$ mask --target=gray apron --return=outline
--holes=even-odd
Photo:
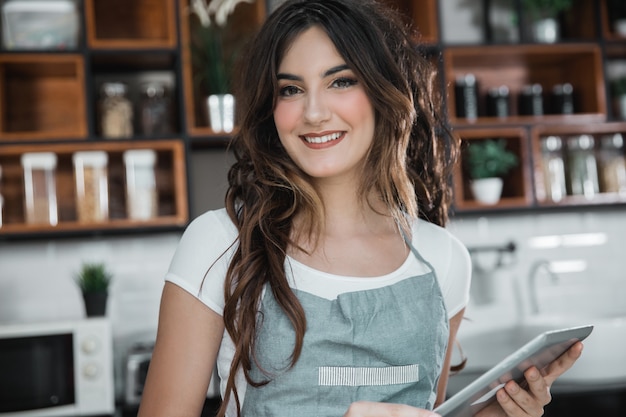
[[[436,397],[436,390],[444,359],[449,335],[448,320],[441,291],[432,266],[411,246],[412,253],[430,268],[429,273],[408,278],[389,286],[340,294],[335,300],[329,300],[293,288],[306,313],[307,324],[301,356],[292,369],[288,367],[294,344],[294,333],[291,325],[268,288],[262,300],[256,348],[258,363],[252,363],[251,375],[254,382],[270,381],[259,387],[247,386],[242,409],[242,417],[342,417],[351,403],[359,400],[407,404],[432,410]]]

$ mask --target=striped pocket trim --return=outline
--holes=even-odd
[[[412,365],[381,367],[333,367],[327,366],[319,368],[319,375],[318,386],[379,386],[411,383],[419,381],[419,364]]]

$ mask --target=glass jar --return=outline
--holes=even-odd
[[[626,194],[626,167],[624,151],[624,141],[621,133],[614,134],[605,136],[601,138],[600,147],[598,154],[598,160],[600,167],[600,174],[602,189],[603,192],[612,193]]]
[[[56,225],[58,222],[58,214],[56,192],[56,170],[57,158],[55,154],[50,152],[39,152],[35,153],[26,153],[21,156],[21,162],[23,169],[25,194],[25,211],[26,223],[33,224],[43,224]]]
[[[566,195],[566,186],[565,167],[563,153],[562,139],[557,136],[550,136],[541,138],[541,156],[545,195],[545,198],[553,202],[560,202]]]
[[[123,156],[126,172],[126,184],[127,212],[128,218],[136,220],[147,220],[158,216],[158,196],[156,186],[155,166],[156,162],[156,152],[153,150],[129,150],[124,152]]]
[[[76,204],[78,221],[83,222],[100,222],[108,220],[108,177],[107,172],[108,156],[106,152],[102,151],[86,151],[73,153],[73,158],[76,186]]]
[[[165,135],[169,134],[173,131],[171,121],[172,108],[171,101],[167,88],[163,83],[155,82],[143,84],[141,92],[140,112],[142,133],[146,135]]]
[[[596,157],[594,151],[595,141],[591,135],[582,135],[569,138],[567,143],[568,149],[569,178],[571,195],[581,195],[588,199],[592,199],[599,191],[599,184]]]
[[[127,85],[121,82],[106,82],[101,85],[99,106],[100,122],[100,134],[105,138],[131,138],[134,132],[133,125],[133,111],[132,102],[127,98],[128,89]]]

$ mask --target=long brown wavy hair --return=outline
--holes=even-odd
[[[402,227],[408,229],[408,217],[419,217],[440,225],[446,224],[451,197],[449,174],[458,152],[459,140],[450,134],[440,113],[434,65],[422,55],[415,44],[416,34],[406,27],[395,12],[372,0],[289,0],[270,15],[247,49],[239,71],[237,98],[240,129],[231,144],[236,160],[228,174],[229,187],[226,197],[226,209],[239,232],[237,245],[226,276],[224,317],[225,327],[236,347],[219,416],[224,416],[228,402],[234,397],[239,414],[241,405],[235,385],[235,373],[242,368],[249,385],[258,386],[268,382],[251,380],[250,371],[255,358],[255,340],[259,306],[263,288],[272,293],[291,323],[296,335],[291,364],[295,364],[301,352],[306,325],[305,311],[288,285],[284,265],[288,247],[295,246],[293,235],[316,237],[321,233],[324,217],[322,200],[306,176],[288,156],[279,139],[273,117],[278,91],[277,70],[286,51],[296,37],[312,25],[324,30],[363,86],[374,107],[376,120],[375,138],[366,160],[359,192],[364,197],[375,191]],[[295,216],[304,220],[301,230],[292,230]]]

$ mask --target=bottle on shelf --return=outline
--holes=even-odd
[[[594,150],[595,140],[591,135],[584,134],[578,136],[570,137],[567,142],[568,150],[569,178],[571,194],[575,196],[583,196],[588,199],[593,199],[599,192],[599,183],[597,167],[597,163]]]
[[[127,96],[128,92],[128,87],[125,83],[119,82],[106,82],[101,85],[100,94],[100,100],[98,105],[100,125],[100,135],[105,138],[113,139],[128,138],[132,137],[134,133],[133,122],[133,104]]]
[[[140,149],[124,151],[123,156],[126,172],[126,199],[127,215],[129,219],[138,220],[147,220],[157,217],[158,213],[158,195],[156,187],[155,165],[156,163],[156,151],[149,149]]]
[[[478,116],[478,89],[476,77],[472,74],[465,74],[465,75],[457,78],[455,86],[456,104],[456,111],[457,117],[472,120],[476,119]]]
[[[172,133],[172,108],[171,99],[167,88],[163,83],[157,82],[150,82],[142,85],[141,91],[140,112],[142,133],[145,135],[166,135]]]
[[[612,193],[618,193],[623,196],[626,196],[626,166],[624,152],[624,141],[621,133],[615,133],[615,134],[603,136],[600,142],[600,148],[598,152],[598,159],[602,189],[603,192]]]
[[[25,213],[26,223],[31,224],[42,224],[57,225],[58,221],[58,213],[56,193],[56,175],[57,155],[51,152],[32,152],[30,153],[24,153],[21,157],[21,162],[24,174],[25,202]]]
[[[79,222],[100,222],[105,221],[109,218],[108,199],[108,177],[107,173],[108,157],[107,153],[103,151],[84,151],[73,153],[73,160],[76,184],[76,197],[77,217]]]
[[[566,187],[565,164],[564,164],[562,140],[559,136],[549,136],[541,138],[541,152],[542,170],[544,182],[545,198],[550,201],[555,202],[559,202],[565,197],[567,192]]]

